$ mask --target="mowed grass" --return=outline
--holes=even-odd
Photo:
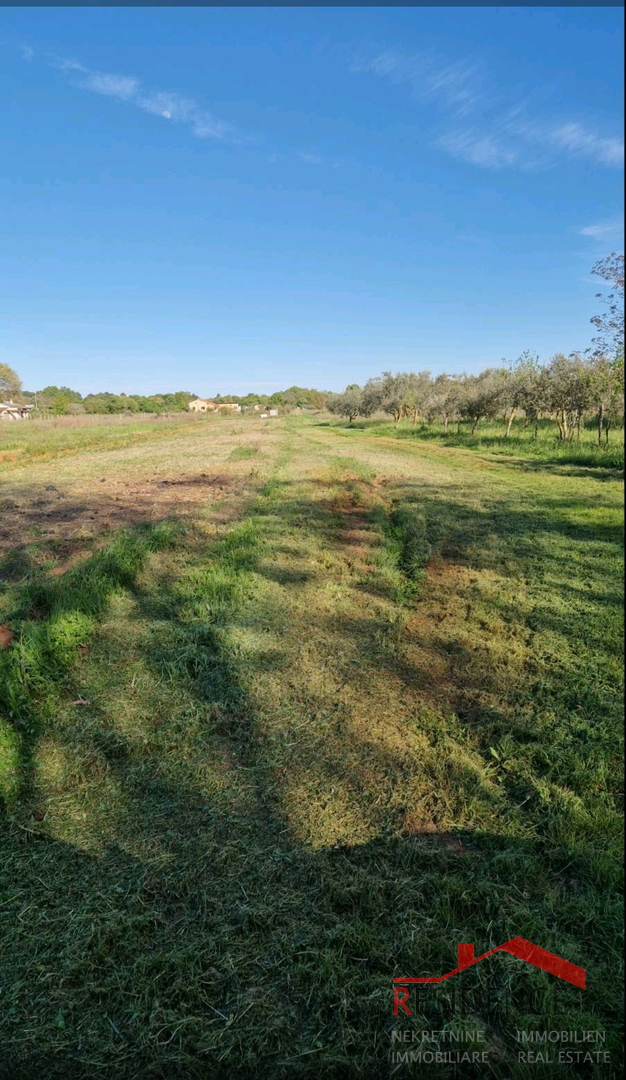
[[[610,470],[624,470],[624,424],[610,426],[608,442],[604,431],[599,446],[595,421],[589,420],[582,429],[579,438],[574,430],[571,440],[559,441],[555,420],[539,420],[536,432],[533,423],[526,425],[522,417],[514,420],[509,437],[505,436],[504,421],[482,421],[473,434],[471,422],[450,422],[446,431],[442,422],[413,424],[405,419],[396,426],[387,420],[361,420],[350,426],[358,430],[365,430],[371,435],[381,435],[426,443],[433,442],[443,446],[476,450],[486,453],[518,457],[526,468],[546,466],[572,466],[593,467]],[[336,420],[331,422],[337,427],[346,425]]]
[[[1,1074],[13,1078],[387,1077],[393,1075],[526,1077],[530,1066],[517,1060],[516,1029],[601,1030],[609,1064],[533,1064],[533,1075],[617,1076],[621,1070],[621,487],[607,470],[528,469],[477,451],[342,429],[301,418],[278,421],[262,436],[241,420],[158,447],[76,456],[59,464],[55,481],[67,519],[66,549],[31,532],[7,554],[0,620],[16,635],[0,656],[3,824]],[[478,955],[518,934],[587,969],[585,992],[503,954],[412,999],[412,1017],[393,1015],[392,977],[442,974],[456,966],[456,944],[472,941]],[[129,476],[129,522],[136,484],[155,470],[169,493],[183,471],[196,502],[153,506],[146,519],[98,533],[96,477],[114,467]],[[484,1031],[488,1063],[397,1066],[390,1058],[395,1030]],[[35,464],[17,471],[5,492],[41,490],[50,466]],[[85,537],[85,503],[89,489],[95,517]]]
[[[208,422],[213,424],[226,419],[199,417],[195,414],[180,413],[165,415],[64,416],[52,419],[35,420],[25,423],[5,422],[0,425],[0,473],[17,465],[25,465],[37,460],[50,459],[92,451],[100,451],[134,446],[143,441],[165,438],[184,432],[190,434],[207,435],[201,428]]]

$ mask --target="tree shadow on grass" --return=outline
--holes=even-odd
[[[68,792],[80,793],[68,810],[76,842],[42,836],[37,817],[14,816],[5,837],[11,953],[6,952],[5,1074],[13,1080],[66,1076],[163,1080],[226,1075],[236,1077],[388,1077],[391,1029],[414,1022],[392,1016],[392,976],[441,974],[454,966],[457,943],[474,942],[479,953],[517,934],[590,969],[589,997],[560,984],[555,1007],[550,977],[512,959],[477,970],[474,994],[459,1016],[489,1030],[493,1076],[524,1076],[512,1057],[496,1060],[524,1015],[542,1029],[554,1015],[567,1017],[566,1027],[607,1027],[616,1051],[617,1010],[606,938],[617,925],[611,885],[597,892],[602,863],[585,843],[534,835],[521,811],[498,831],[485,828],[437,829],[437,786],[448,767],[455,786],[487,809],[507,806],[504,796],[462,756],[451,756],[432,721],[433,753],[386,748],[353,724],[301,753],[276,740],[250,688],[251,675],[267,672],[266,649],[243,658],[228,629],[245,615],[250,585],[267,555],[263,537],[243,530],[212,543],[180,539],[193,550],[193,573],[186,582],[164,573],[158,590],[141,582],[145,559],[177,542],[175,531],[138,530],[60,583],[46,583],[39,598],[44,622],[22,647],[34,696],[3,699],[21,740],[22,808],[47,816],[40,752],[46,740],[55,746],[53,786],[62,808],[55,827],[63,834]],[[67,720],[67,700],[85,694],[85,674],[75,660],[87,618],[99,624],[120,589],[133,599],[130,620],[139,626],[136,649],[155,686],[154,706],[121,727],[125,715],[104,694]],[[302,843],[290,811],[290,770],[317,781],[301,798],[320,803],[337,789],[356,817],[375,823],[376,838],[319,849]],[[414,683],[410,664],[389,653],[381,627],[342,620],[333,622],[350,655],[363,653],[364,636],[373,667]],[[296,520],[325,545],[338,531],[330,510],[286,498],[286,487],[264,512],[276,535]],[[442,994],[420,1000],[419,1027],[440,1030],[454,1018],[456,1005],[445,984]],[[415,808],[393,792],[421,769],[432,800]],[[389,806],[376,810],[366,788],[377,775],[388,780]],[[84,838],[100,850],[85,855],[76,849]],[[595,932],[581,941],[580,926],[593,922]],[[37,680],[40,672],[54,683],[45,693]],[[485,1075],[481,1064],[462,1073],[468,1077]],[[479,516],[480,530],[495,527]]]
[[[498,464],[506,468],[518,471],[535,473],[546,472],[556,476],[574,477],[602,481],[618,481],[623,479],[624,473],[623,466],[614,464],[598,465],[593,459],[591,454],[588,465],[575,456],[570,463],[566,458],[561,457],[543,458],[511,458],[502,454],[498,459]]]

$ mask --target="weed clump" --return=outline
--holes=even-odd
[[[425,566],[432,552],[432,548],[427,535],[427,524],[423,515],[417,507],[411,506],[402,506],[391,512],[389,522],[391,535],[398,546],[398,563],[404,574],[412,581],[416,582],[420,580]]]

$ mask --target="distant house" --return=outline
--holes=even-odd
[[[22,420],[30,418],[31,410],[35,407],[32,405],[20,404],[10,401],[6,402],[0,402],[0,420],[12,421],[17,420]]]
[[[228,410],[232,412],[241,412],[241,405],[234,402],[230,402],[220,401],[215,403],[215,407],[219,409],[224,409]]]
[[[270,416],[278,416],[278,409],[272,408],[267,410],[267,415]]]
[[[206,399],[197,398],[188,403],[188,411],[197,412],[201,412],[214,411],[217,407],[214,402]]]

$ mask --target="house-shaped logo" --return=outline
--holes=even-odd
[[[474,944],[458,944],[458,964],[456,968],[443,975],[436,977],[394,977],[394,1014],[398,1015],[399,1005],[407,1015],[411,1015],[405,1003],[409,995],[409,984],[433,984],[440,983],[463,971],[498,952],[505,952],[582,989],[586,989],[586,970],[561,957],[546,950],[521,937],[514,937],[503,944],[477,957],[474,954]]]

